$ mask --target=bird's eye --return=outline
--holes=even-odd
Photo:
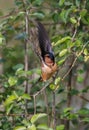
[[[49,58],[51,57],[47,54],[47,55],[44,56],[48,58]]]
[[[49,58],[50,58],[50,56],[46,56]]]

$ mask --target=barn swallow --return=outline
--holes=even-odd
[[[39,21],[37,25],[38,31],[38,37],[39,45],[41,53],[41,59],[40,57],[41,61],[41,77],[42,81],[45,81],[52,77],[53,75],[57,70],[57,64],[55,62],[55,58],[54,53],[52,49],[51,43],[47,33],[43,25],[42,25]]]

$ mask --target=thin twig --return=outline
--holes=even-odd
[[[34,114],[36,114],[36,97],[37,96],[33,95],[34,103]]]
[[[0,19],[8,18],[9,17],[14,13],[18,13],[18,11],[14,10],[16,11],[12,10],[11,12],[3,16],[0,16]]]
[[[71,41],[73,42],[75,37],[77,33],[77,26],[74,31],[74,33],[72,37],[72,40]]]
[[[86,41],[86,45],[85,43],[82,49],[75,59],[74,60],[71,66],[68,70],[66,74],[62,77],[62,80],[64,80],[70,72],[71,70],[74,66],[78,58],[83,52],[86,46],[88,45],[89,41],[87,43]]]
[[[89,102],[89,99],[87,99],[83,96],[79,94],[77,95],[75,95],[87,102]]]
[[[71,42],[72,41],[73,42],[78,30],[78,26],[80,23],[81,16],[80,18],[79,16],[77,23],[78,24],[77,27],[76,26],[73,34]]]
[[[34,101],[34,114],[36,114],[36,96],[37,96],[45,90],[49,85],[48,83],[47,85],[46,85],[39,91],[32,95],[29,95],[33,97]]]
[[[18,114],[15,113],[11,114],[0,114],[0,116],[8,116],[11,117],[9,116],[14,117],[19,116],[24,117],[24,113],[22,114]],[[28,116],[32,116],[34,114],[31,113],[29,114],[26,115]]]
[[[46,85],[44,87],[43,86],[41,90],[30,96],[34,96],[32,97],[37,96],[45,90],[50,84],[51,82],[52,84],[52,81]]]

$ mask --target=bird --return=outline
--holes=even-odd
[[[52,77],[53,77],[54,73],[57,71],[58,67],[55,61],[55,58],[51,43],[51,42],[48,35],[46,30],[43,24],[39,22],[37,22],[38,35],[38,39],[40,51],[41,53],[40,52],[41,67],[41,79],[42,81],[46,81]]]

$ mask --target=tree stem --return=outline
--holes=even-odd
[[[67,99],[67,106],[68,108],[71,107],[71,92],[70,94],[71,90],[72,78],[72,74],[73,68],[72,68],[69,73],[68,79],[67,92],[68,90]],[[65,129],[68,130],[70,129],[70,120],[66,119],[68,120],[65,120]],[[74,56],[70,57],[72,58],[72,62],[70,63],[69,67],[70,69],[72,65],[74,60]]]
[[[25,43],[25,50],[24,63],[25,68],[24,68],[27,73],[28,69],[28,42],[27,38],[28,40],[29,29],[29,25],[28,14],[28,10],[25,9],[25,15],[26,13],[25,22],[25,27],[26,37],[24,45]],[[25,92],[26,93],[28,93],[28,78],[26,74],[26,81],[24,82]],[[28,113],[27,110],[27,101],[26,99],[25,106],[25,115],[26,117]],[[25,1],[24,4],[25,6]]]
[[[52,94],[53,96],[53,100],[52,107],[52,111],[53,123],[53,129],[56,130],[56,116],[55,103],[55,92],[54,90]]]

